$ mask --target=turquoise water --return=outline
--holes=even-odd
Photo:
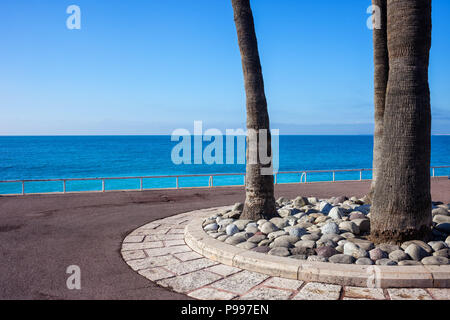
[[[178,143],[170,141],[170,136],[59,136],[55,137],[0,137],[0,180],[113,177],[168,175],[227,173],[245,173],[245,164],[216,164],[210,165],[204,164],[176,165],[171,162],[171,149]],[[372,136],[280,136],[280,171],[289,171],[372,168]],[[432,136],[432,166],[450,165],[450,136]],[[27,182],[25,188],[27,193],[62,191],[62,182]],[[67,191],[87,191],[102,190],[101,181],[67,182]],[[140,183],[139,179],[106,181],[105,190],[128,189],[139,189]],[[175,178],[147,179],[143,180],[143,188],[169,188],[177,186]],[[179,187],[208,186],[208,176],[195,178],[180,178]],[[243,176],[214,177],[214,185],[243,185]],[[0,194],[21,193],[21,183],[0,183]],[[332,179],[332,173],[308,174],[308,181],[328,181]],[[336,180],[359,180],[359,172],[351,173],[336,173]],[[300,177],[296,174],[278,176],[278,183],[298,182]],[[450,175],[450,169],[436,169],[436,175]],[[371,179],[371,172],[364,172],[363,179]],[[203,148],[207,146],[209,142],[203,142]]]

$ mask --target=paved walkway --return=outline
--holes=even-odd
[[[203,257],[187,246],[184,241],[184,230],[186,225],[195,218],[205,218],[212,215],[216,208],[183,213],[175,216],[154,221],[135,230],[126,237],[122,246],[122,254],[124,259],[130,267],[144,277],[157,284],[196,299],[213,300],[229,300],[234,299],[247,300],[383,300],[450,300],[450,289],[425,288],[407,289],[409,288],[387,289],[352,287],[280,278],[225,265]]]
[[[32,195],[12,197],[0,197],[0,299],[187,299],[186,295],[178,294],[154,284],[130,269],[121,257],[120,250],[124,237],[140,226],[156,220],[192,210],[229,205],[244,200],[244,188],[216,188],[214,189],[165,190],[158,191],[95,193],[56,195]],[[276,195],[290,197],[301,195],[323,197],[329,197],[341,194],[363,196],[368,190],[369,182],[340,182],[276,186]],[[432,182],[433,199],[450,203],[450,181],[446,179],[437,179]],[[69,265],[78,265],[81,269],[81,290],[68,290],[66,286],[67,277],[66,270]]]

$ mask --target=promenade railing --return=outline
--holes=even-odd
[[[170,189],[193,188],[200,186],[180,186],[180,178],[193,178],[208,177],[208,183],[207,187],[211,188],[219,186],[214,184],[214,177],[230,177],[243,176],[243,183],[238,185],[234,184],[223,184],[220,186],[241,186],[245,185],[245,173],[218,173],[216,174],[200,174],[178,175],[142,176],[120,177],[106,177],[84,178],[72,178],[40,179],[10,180],[0,181],[0,187],[4,184],[20,184],[21,188],[21,193],[2,193],[0,188],[0,194],[5,195],[47,194],[50,193],[67,193],[90,192],[125,191],[129,191],[134,190],[139,191],[161,189]],[[363,179],[363,173],[372,171],[372,169],[334,169],[330,170],[313,170],[291,171],[277,172],[274,176],[274,180],[275,184],[300,183],[306,183],[311,182],[308,177],[313,174],[318,174],[331,173],[331,180],[319,180],[322,182],[334,182],[339,181],[335,178],[337,173],[359,173],[359,179],[339,180],[340,181],[362,181],[371,179]],[[43,183],[58,182],[62,182],[62,187],[61,191],[35,192],[27,192],[26,185],[30,183],[36,183],[39,182]],[[101,181],[101,190],[87,190],[67,191],[67,182],[81,182],[85,181]],[[118,189],[106,190],[106,182],[117,180],[139,180],[139,188]],[[165,187],[144,188],[144,180],[148,179],[175,179],[175,187]],[[283,175],[298,175],[298,181],[280,183],[279,178]],[[430,173],[432,177],[443,177],[448,175],[437,176],[436,169],[450,169],[450,166],[433,166]]]

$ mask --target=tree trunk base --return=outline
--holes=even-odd
[[[393,230],[371,230],[371,233],[369,237],[368,236],[369,240],[376,244],[384,243],[397,244],[401,244],[404,242],[412,240],[421,240],[426,242],[430,241],[432,237],[431,232],[431,228],[427,226],[423,226],[419,229],[415,229]]]
[[[263,199],[253,199],[250,201],[245,200],[244,208],[240,218],[241,219],[256,221],[260,219],[266,219],[268,220],[275,217],[279,217],[275,205],[275,200],[270,198],[265,200]]]

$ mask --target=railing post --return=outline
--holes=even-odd
[[[102,179],[102,192],[105,192],[105,181],[106,180]]]
[[[143,189],[143,178],[140,178],[140,191],[144,190]]]
[[[335,182],[335,171],[333,171],[333,182]]]
[[[213,176],[210,176],[209,181],[209,187],[213,187]]]
[[[243,175],[244,179],[244,186],[246,186],[246,175]]]
[[[66,180],[63,180],[63,193],[66,193]]]
[[[360,181],[362,181],[362,172],[364,171],[360,170]]]
[[[176,189],[179,189],[179,178],[177,175],[176,180]]]
[[[274,175],[275,183],[276,184],[278,184],[277,179],[278,174],[276,174]]]
[[[305,172],[305,183],[307,183],[307,172]]]
[[[22,181],[22,195],[25,195],[25,183],[26,182]]]
[[[432,176],[435,177],[435,168],[432,168]]]

